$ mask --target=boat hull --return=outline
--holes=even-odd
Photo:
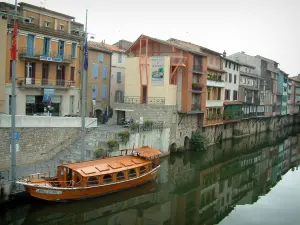
[[[154,180],[157,176],[158,171],[159,167],[157,167],[150,172],[142,176],[138,177],[134,179],[128,180],[121,182],[103,185],[89,187],[71,188],[67,188],[47,187],[27,184],[22,182],[17,183],[23,184],[27,192],[32,196],[36,198],[45,200],[50,201],[60,201],[79,200],[103,195],[119,191],[141,185],[150,181]]]

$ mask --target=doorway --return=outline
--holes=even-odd
[[[103,119],[102,115],[102,111],[100,109],[96,109],[95,112],[97,120],[97,123],[100,124],[102,123]]]
[[[185,150],[189,150],[190,148],[190,138],[186,136],[184,140],[184,146]]]

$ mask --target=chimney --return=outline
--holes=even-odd
[[[226,51],[224,49],[223,56],[225,59],[226,57]]]
[[[243,51],[240,52],[243,54],[245,54],[245,52]]]

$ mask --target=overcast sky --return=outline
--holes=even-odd
[[[294,76],[300,73],[300,62],[299,58],[300,44],[300,17],[299,13],[300,5],[300,0],[253,0],[249,1],[239,0],[193,0],[172,0],[154,0],[150,1],[122,0],[97,1],[93,0],[46,0],[46,8],[74,16],[78,22],[85,23],[85,9],[88,9],[88,32],[96,34],[96,41],[100,41],[105,39],[106,43],[112,44],[121,39],[132,41],[136,40],[141,33],[161,39],[176,38],[195,43],[220,52],[226,51],[228,55],[239,51],[243,51],[251,55],[261,55],[279,62],[281,69]],[[25,2],[41,6],[44,0],[22,0]],[[12,4],[15,0],[7,0]]]

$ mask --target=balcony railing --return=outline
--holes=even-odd
[[[50,51],[45,53],[43,50],[39,51],[35,51],[34,49],[30,48],[21,48],[19,51],[19,57],[22,58],[32,58],[43,61],[56,62],[60,62],[71,63],[72,59],[71,55],[58,55],[57,51]]]
[[[17,79],[17,84],[23,87],[30,88],[43,88],[47,87],[64,88],[68,88],[75,85],[75,81],[60,79],[52,80],[45,78],[40,79],[32,78],[28,78],[20,77],[18,78]]]
[[[164,105],[165,103],[165,98],[163,97],[154,97],[142,98],[142,102],[141,103],[141,98],[138,96],[125,96],[122,98],[116,99],[116,103],[134,104],[143,104],[160,105]]]
[[[201,104],[197,103],[199,104],[192,104],[191,110],[201,110]]]
[[[196,72],[202,73],[203,71],[203,66],[201,65],[193,65],[193,71]]]

